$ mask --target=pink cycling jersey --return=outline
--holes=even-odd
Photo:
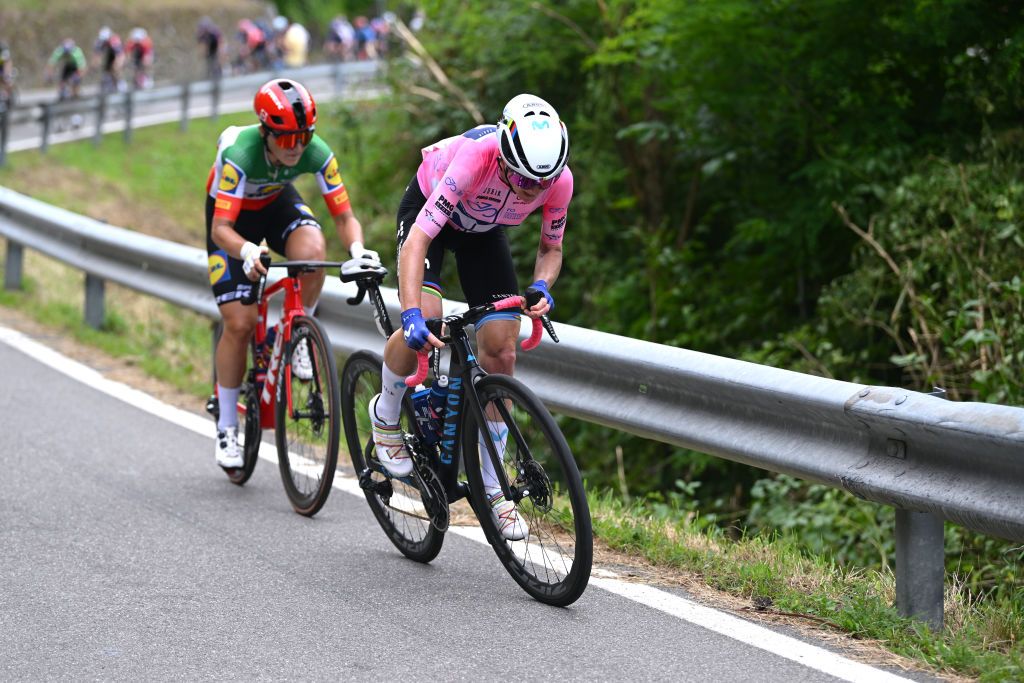
[[[416,224],[433,239],[447,223],[455,230],[480,234],[499,226],[518,226],[538,207],[542,207],[542,242],[555,245],[562,241],[568,207],[573,191],[573,177],[567,166],[555,182],[530,202],[522,202],[502,179],[498,163],[498,139],[493,125],[481,125],[463,134],[442,140],[422,150],[423,160],[416,174],[420,189],[427,200],[416,219]]]

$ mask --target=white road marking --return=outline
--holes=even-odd
[[[613,572],[595,568],[589,584],[683,620],[845,681],[884,683],[910,680],[849,659],[820,647],[813,645],[654,587],[618,580]],[[122,383],[107,379],[97,371],[63,355],[13,329],[0,326],[0,341],[53,368],[104,393],[149,413],[212,439],[215,434],[211,419],[175,407]],[[339,471],[335,476],[334,487],[352,495],[364,496],[356,479]],[[486,545],[487,541],[480,527],[453,527],[449,531],[463,537]],[[276,464],[277,460],[276,448],[272,444],[262,442],[259,456]]]

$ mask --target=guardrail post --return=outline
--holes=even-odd
[[[91,327],[95,329],[101,329],[104,319],[104,301],[105,281],[101,278],[87,272],[85,282],[85,322]]]
[[[896,597],[897,609],[901,615],[917,618],[927,623],[936,631],[942,629],[944,618],[944,520],[936,515],[929,513],[896,509]],[[935,386],[930,395],[946,399],[946,390]]]
[[[125,95],[125,126],[123,139],[126,144],[130,144],[132,137],[132,123],[134,96],[134,89],[130,86]]]
[[[0,113],[0,167],[4,166],[6,162],[8,140],[9,138],[9,110],[6,105]]]
[[[212,97],[212,110],[211,117],[213,122],[217,122],[219,115],[219,107],[221,96],[221,89],[222,79],[218,77],[213,80]]]
[[[20,244],[8,239],[5,266],[4,286],[6,290],[13,291],[20,290],[22,286],[23,260],[24,256],[24,247]]]
[[[919,619],[927,623],[935,630],[941,630],[943,622],[944,578],[944,524],[942,519],[931,513],[896,509],[896,606],[900,615]]]
[[[49,139],[52,120],[52,103],[47,102],[42,104],[42,130],[40,152],[44,154],[48,151],[49,143]]]
[[[190,90],[190,82],[186,80],[182,86],[182,107],[180,123],[180,131],[184,132],[187,131],[188,125],[189,111],[191,91]]]
[[[94,146],[99,146],[102,140],[102,127],[106,117],[107,105],[107,94],[101,94],[98,96],[97,115],[97,120],[93,140]]]

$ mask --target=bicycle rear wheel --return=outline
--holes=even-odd
[[[276,389],[276,440],[280,472],[286,493],[295,511],[306,516],[312,516],[319,511],[329,496],[336,468],[340,436],[340,395],[335,359],[326,334],[318,320],[305,316],[298,316],[293,321],[289,346],[284,355]],[[292,371],[291,360],[296,348],[301,342],[307,345],[312,374],[308,380],[299,379]]]
[[[240,486],[245,484],[251,476],[257,463],[262,433],[260,421],[260,409],[259,396],[254,385],[247,381],[242,387],[241,399],[244,403],[244,412],[239,408],[239,431],[244,435],[243,452],[243,466],[239,468],[225,468],[225,472],[232,483]]]
[[[480,380],[475,386],[486,420],[492,424],[483,433],[472,412],[467,412],[462,446],[474,507],[486,536],[504,567],[526,592],[539,601],[556,606],[570,605],[581,596],[589,581],[593,551],[591,519],[581,479],[570,449],[550,413],[532,391],[516,379],[503,375],[489,375]],[[511,541],[502,535],[485,491],[480,459],[490,457],[479,439],[489,431],[500,435],[507,428],[507,437],[488,438],[496,445],[508,484],[525,495],[516,503],[516,512],[526,528],[523,538]]]
[[[250,371],[241,387],[238,404],[235,408],[238,412],[239,432],[244,436],[243,450],[243,466],[238,468],[222,468],[231,482],[240,486],[244,485],[252,475],[258,460],[259,447],[262,436],[262,428],[260,420],[260,400],[258,389],[252,382],[252,368],[256,367],[256,357],[255,342],[249,341],[249,363]],[[216,407],[213,413],[214,421],[218,420],[220,405],[212,404]],[[216,338],[219,342],[222,331],[222,322],[217,327]],[[211,398],[216,400],[216,392]],[[213,381],[216,388],[216,375]]]
[[[431,525],[413,476],[401,480],[386,476],[375,455],[368,409],[371,399],[381,391],[381,371],[383,360],[379,355],[368,351],[358,351],[350,356],[342,371],[342,407],[346,441],[357,477],[365,471],[364,492],[368,503],[378,522],[392,543],[408,558],[425,563],[435,558],[442,547],[444,534]],[[403,430],[409,431],[414,421],[406,398],[401,419]]]

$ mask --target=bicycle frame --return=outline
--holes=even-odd
[[[257,323],[252,342],[256,350],[264,349],[268,332],[267,319],[270,298],[279,292],[284,292],[281,320],[277,324],[277,332],[264,375],[260,397],[260,425],[262,429],[274,429],[276,425],[274,404],[277,393],[284,389],[287,397],[289,414],[293,411],[291,384],[290,358],[282,358],[285,344],[291,341],[293,319],[305,313],[301,297],[301,281],[298,274],[303,268],[340,267],[341,262],[282,262],[271,264],[265,260],[266,267],[288,267],[288,275],[267,287],[265,276],[260,278],[250,294],[241,303],[254,302],[257,307]],[[261,369],[259,365],[266,351],[254,354],[257,363],[248,370],[249,383],[259,384]],[[237,407],[244,415],[245,407],[241,404]]]
[[[488,374],[478,363],[464,326],[460,324],[451,329],[446,341],[451,353],[448,366],[449,383],[440,439],[436,446],[427,445],[422,438],[418,424],[412,424],[413,438],[409,447],[427,455],[429,461],[436,464],[437,472],[449,503],[468,497],[468,482],[459,479],[465,412],[467,403],[478,425],[487,424],[474,383]],[[347,302],[353,306],[361,302],[365,295],[369,293],[378,327],[387,339],[394,329],[379,289],[379,280],[371,278],[366,281],[355,280],[359,291]],[[501,459],[491,439],[485,439],[487,454],[491,459],[503,493],[507,499],[519,502],[523,493],[512,489],[501,465]],[[435,335],[441,338],[449,320],[457,320],[461,316],[451,316],[426,321]],[[433,364],[435,379],[439,374],[440,350],[433,350]],[[515,428],[510,433],[527,453],[528,448],[521,434]],[[533,348],[539,340],[541,332],[536,324],[528,348]],[[542,322],[556,342],[558,338],[545,317]],[[507,423],[514,426],[514,422],[504,415]],[[536,297],[535,301],[541,296],[538,292],[531,295]]]

